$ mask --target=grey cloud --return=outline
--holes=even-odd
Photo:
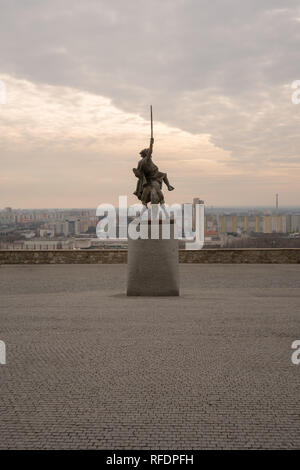
[[[243,1],[239,0],[125,0],[94,0],[80,1],[72,0],[44,2],[30,0],[26,2],[12,0],[8,2],[1,1],[0,66],[3,72],[45,83],[72,86],[110,97],[117,106],[146,116],[150,101],[154,105],[155,115],[162,121],[194,133],[205,132],[211,134],[214,144],[232,152],[234,165],[237,161],[251,162],[266,161],[296,159],[300,142],[298,132],[300,107],[291,107],[289,91],[283,92],[281,86],[299,78],[299,56],[300,22],[296,20],[300,13],[298,1],[260,0]]]

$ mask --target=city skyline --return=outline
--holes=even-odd
[[[119,210],[115,210],[115,227],[109,236],[99,236],[108,221],[101,227],[97,225],[105,221],[105,213],[89,209],[38,209],[30,210],[7,207],[0,212],[0,250],[76,250],[127,249],[128,245],[125,234],[132,220],[132,214],[127,213],[127,222],[119,218]],[[228,209],[215,207],[206,209],[203,214],[203,235],[205,248],[256,247],[265,247],[299,248],[300,236],[300,208],[286,210],[282,208],[258,209],[232,208]],[[199,198],[194,197],[189,209],[182,204],[180,212],[173,207],[179,239],[183,239],[189,236],[191,230],[195,230],[195,205],[201,203]]]

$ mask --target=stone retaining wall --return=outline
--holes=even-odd
[[[127,262],[127,250],[66,250],[32,251],[31,250],[21,251],[0,250],[0,264],[118,264]],[[253,248],[251,249],[207,249],[191,251],[185,250],[179,250],[179,257],[180,263],[251,263],[300,264],[300,248],[287,248],[261,249]]]

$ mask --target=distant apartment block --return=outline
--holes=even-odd
[[[232,214],[228,215],[221,215],[217,217],[218,232],[222,234],[227,233],[242,233],[244,232],[249,233],[253,232],[258,233],[291,233],[300,231],[300,214],[268,215],[239,215]]]

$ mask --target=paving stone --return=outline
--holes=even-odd
[[[0,365],[0,449],[73,449],[77,448],[112,449],[253,449],[266,448],[295,449],[300,447],[300,367],[291,363],[291,343],[300,337],[300,265],[195,265],[180,265],[181,296],[169,298],[126,298],[126,265],[13,265],[0,267],[0,339],[5,341],[7,349],[7,365]]]

